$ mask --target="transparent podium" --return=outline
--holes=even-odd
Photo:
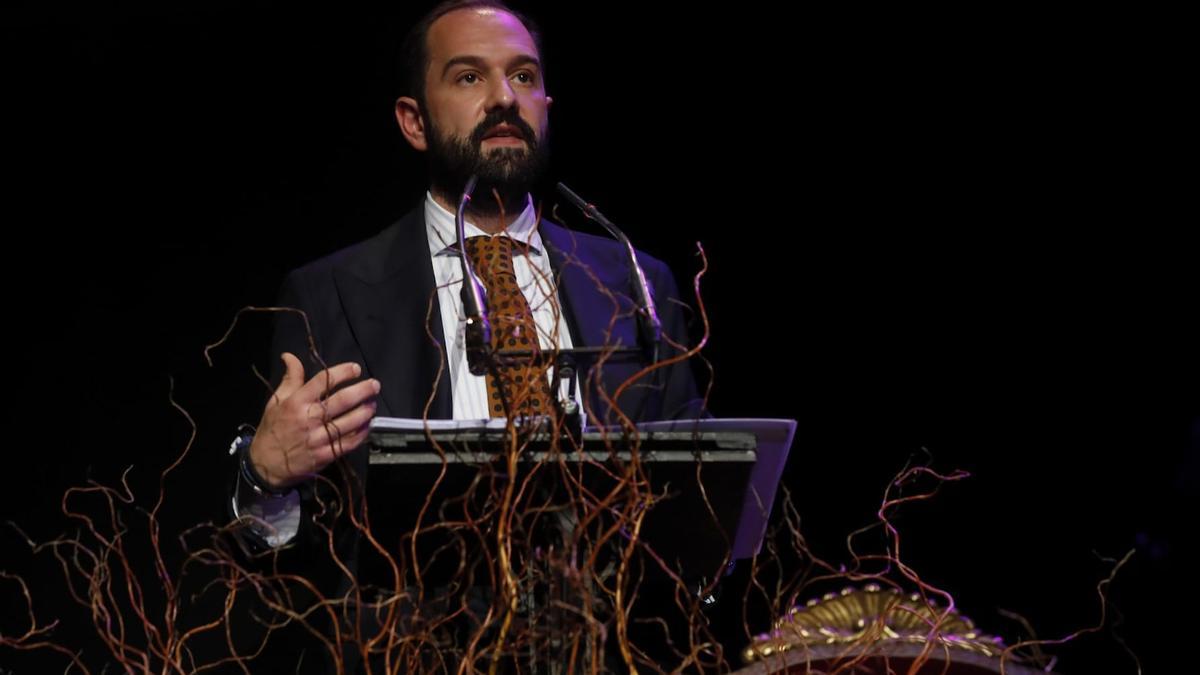
[[[447,421],[376,418],[369,437],[368,512],[376,546],[389,553],[372,567],[367,554],[360,563],[369,575],[397,578],[396,588],[421,587],[422,597],[436,597],[428,612],[458,613],[454,656],[482,668],[507,662],[522,672],[557,673],[606,670],[634,658],[654,660],[653,654],[637,646],[639,631],[651,634],[640,641],[659,642],[652,634],[683,631],[713,594],[717,581],[736,559],[752,556],[759,548],[796,425],[792,420],[710,419],[649,423],[623,429],[597,428],[567,435],[533,424],[508,425],[504,420]]]

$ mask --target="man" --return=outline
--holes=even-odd
[[[514,339],[536,328],[538,348],[638,344],[638,332],[631,304],[630,270],[624,249],[615,241],[571,232],[537,218],[529,192],[546,167],[549,108],[537,35],[526,20],[497,2],[454,1],[436,7],[411,31],[404,50],[409,72],[408,93],[396,102],[395,115],[407,143],[428,157],[430,189],[424,204],[373,238],[292,272],[284,283],[279,304],[304,312],[279,317],[272,351],[279,356],[276,389],[252,438],[244,438],[242,464],[233,499],[235,513],[255,515],[271,527],[259,527],[260,547],[293,543],[292,551],[335,549],[353,569],[357,533],[314,526],[327,504],[313,478],[336,467],[357,478],[366,475],[367,455],[356,450],[365,442],[372,417],[478,418],[497,415],[498,384],[469,372],[463,339],[464,321],[453,213],[469,175],[479,177],[467,217],[467,236],[481,246],[508,237],[515,277],[531,320],[511,328]],[[652,386],[629,387],[614,403],[620,412],[634,420],[695,416],[700,411],[696,388],[687,363],[668,366]],[[581,404],[590,416],[614,422],[610,396],[646,364],[614,360],[596,372],[579,374]],[[660,261],[640,255],[663,320],[664,335],[684,343],[686,331],[672,274]],[[336,569],[321,585],[340,590],[348,580]],[[311,341],[327,368],[312,356]],[[679,353],[663,345],[664,357]]]

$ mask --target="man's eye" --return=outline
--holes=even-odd
[[[467,84],[472,84],[478,81],[478,75],[475,73],[465,73],[458,78],[459,82]]]
[[[525,71],[521,71],[514,75],[514,79],[523,84],[531,84],[534,80],[533,74],[529,72]]]

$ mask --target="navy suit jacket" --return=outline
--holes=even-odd
[[[277,384],[282,376],[281,352],[288,351],[300,357],[310,378],[325,367],[312,355],[308,335],[325,365],[352,361],[363,365],[364,377],[376,377],[382,385],[377,414],[383,416],[421,418],[427,413],[429,418],[451,418],[453,411],[448,371],[437,377],[439,367],[445,369],[445,356],[435,343],[445,344],[422,206],[417,208],[372,238],[292,271],[283,284],[278,305],[303,310],[307,321],[294,311],[277,316],[272,347],[273,382]],[[538,227],[558,283],[558,292],[574,346],[638,345],[638,327],[633,311],[631,277],[626,251],[617,241],[575,232],[543,220]],[[695,417],[703,413],[690,363],[682,362],[662,369],[653,380],[626,389],[616,404],[633,421]],[[688,344],[687,320],[670,268],[656,258],[638,253],[663,323],[663,334],[680,344]],[[646,365],[643,361],[613,358],[589,378],[584,363],[580,363],[580,380],[590,421],[617,422],[599,389],[610,393]],[[312,546],[325,551],[329,543],[323,530],[312,526],[318,510],[328,515],[334,509],[316,507],[317,502],[328,505],[337,495],[320,495],[321,481],[301,486],[303,510],[298,536],[282,555],[292,557]],[[331,482],[354,491],[366,474],[369,456],[362,450],[352,452],[325,471]],[[358,542],[352,528],[340,528],[330,520],[338,551],[343,560],[353,565]],[[664,343],[660,348],[660,359],[667,359],[680,351]],[[344,586],[345,579],[328,579],[330,590]]]

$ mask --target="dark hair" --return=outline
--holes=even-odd
[[[542,59],[542,47],[540,31],[534,22],[528,17],[510,7],[500,0],[447,0],[438,4],[428,12],[409,30],[400,48],[399,65],[402,89],[401,94],[412,97],[424,106],[425,75],[429,65],[429,54],[427,37],[430,27],[441,17],[451,12],[463,9],[490,8],[506,12],[519,20],[532,37],[538,58]],[[544,81],[545,63],[542,67]]]

